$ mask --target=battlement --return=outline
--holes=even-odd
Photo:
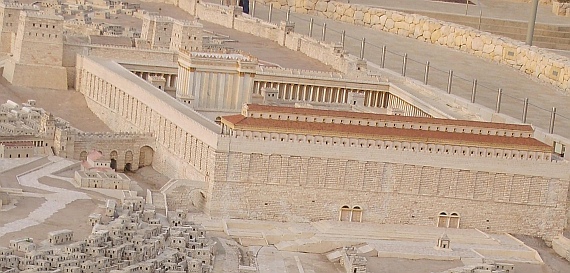
[[[19,3],[9,2],[0,2],[0,8],[9,9],[28,10],[35,10],[39,11],[40,9],[37,7],[32,5]]]
[[[146,13],[148,14],[143,14],[143,19],[145,19],[158,22],[174,22],[178,20],[168,16],[164,16],[152,14],[150,14]]]
[[[153,138],[153,134],[151,133],[144,133],[124,132],[79,132],[81,133],[77,133],[77,137],[84,139],[82,140],[89,139],[131,139],[136,137],[143,138]]]
[[[258,61],[250,56],[243,55],[239,53],[227,53],[205,52],[192,52],[191,51],[190,56],[194,58],[204,58],[213,59],[226,60],[247,61]]]
[[[63,17],[59,15],[47,14],[40,11],[22,11],[20,16],[25,17],[32,18],[45,19],[62,21],[65,19]]]
[[[297,78],[313,79],[328,80],[340,80],[353,82],[358,80],[358,83],[375,84],[384,83],[379,77],[375,76],[362,77],[352,76],[336,72],[317,71],[309,70],[305,70],[293,69],[277,67],[266,67],[260,66],[258,73],[259,75],[276,76],[289,77],[293,76]]]

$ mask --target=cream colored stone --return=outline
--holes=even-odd
[[[495,50],[495,46],[492,44],[485,44],[482,49],[483,53],[484,53],[488,54],[493,52]]]
[[[437,31],[432,32],[430,38],[431,42],[434,43],[438,41],[441,36],[441,34],[440,30],[435,30]]]
[[[335,12],[336,10],[336,5],[332,2],[328,2],[327,7],[327,12]]]
[[[380,16],[376,14],[375,14],[371,16],[370,17],[370,24],[374,25],[380,23]]]
[[[349,9],[348,7],[347,11],[346,9],[344,13],[345,16],[354,17],[355,11],[351,6]]]
[[[390,18],[388,18],[385,23],[384,25],[386,29],[390,30],[394,28],[395,22]]]
[[[323,12],[327,11],[328,5],[328,3],[323,1],[318,1],[317,3],[316,1],[315,8],[313,8],[317,11]]]
[[[388,17],[387,15],[383,15],[381,16],[380,16],[379,20],[379,24],[383,26],[387,25],[386,24],[386,20],[387,22]]]
[[[481,51],[482,50],[485,43],[484,42],[483,38],[479,37],[475,37],[472,41],[471,46],[472,49],[477,51]]]
[[[405,19],[405,18],[401,13],[395,12],[394,12],[391,17],[394,22],[398,22],[406,20]]]
[[[360,11],[355,11],[354,16],[353,16],[355,21],[363,21],[364,17],[364,12]]]

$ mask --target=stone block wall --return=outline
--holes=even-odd
[[[214,152],[217,142],[219,126],[183,105],[178,101],[139,78],[115,62],[96,60],[80,56],[77,61],[78,71],[76,82],[77,90],[85,95],[89,108],[114,131],[121,131],[145,133],[155,132],[155,148],[152,165],[156,169],[169,177],[184,178],[195,180],[208,181],[213,169],[214,157]]]
[[[436,226],[438,213],[459,213],[461,219],[460,228],[477,228],[492,232],[510,232],[544,237],[550,240],[562,230],[566,223],[566,203],[568,188],[568,181],[541,171],[563,168],[560,164],[546,163],[533,167],[534,163],[517,162],[512,164],[502,160],[431,156],[412,156],[401,153],[377,151],[369,154],[362,149],[353,147],[330,149],[323,149],[317,144],[280,143],[280,141],[264,144],[258,141],[246,141],[232,139],[227,142],[229,153],[218,153],[216,157],[214,182],[211,188],[210,213],[213,217],[228,217],[281,221],[300,221],[337,220],[342,206],[360,206],[363,210],[363,221],[382,223]]]
[[[529,46],[522,42],[481,31],[472,28],[430,18],[425,16],[394,11],[378,8],[327,0],[295,0],[293,5],[291,1],[261,0],[267,4],[273,3],[274,7],[285,7],[294,9],[296,12],[317,14],[327,18],[369,27],[379,31],[383,31],[459,50],[499,63],[503,63],[544,82],[552,84],[570,93],[570,59],[536,47]]]

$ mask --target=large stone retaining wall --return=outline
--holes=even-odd
[[[570,93],[570,59],[536,47],[529,46],[522,42],[481,31],[476,29],[430,18],[425,16],[354,4],[325,0],[259,0],[267,4],[272,3],[276,8],[283,7],[291,8],[295,11],[301,13],[313,13],[327,18],[359,25],[370,27],[379,31],[384,31],[411,38],[456,49],[500,63],[506,64],[544,82],[550,83]]]
[[[557,178],[551,176],[565,168],[565,164],[542,163],[518,160],[512,161],[501,159],[429,155],[416,156],[416,153],[380,149],[370,153],[368,148],[338,146],[333,149],[324,149],[322,144],[251,140],[229,137],[224,137],[219,143],[211,195],[210,212],[213,217],[225,217],[280,221],[304,221],[337,220],[342,206],[358,206],[363,209],[363,221],[392,224],[407,224],[435,226],[439,212],[458,213],[461,217],[460,228],[476,228],[493,232],[511,232],[542,237],[549,240],[560,233],[565,225],[566,201],[569,182],[561,176]]]

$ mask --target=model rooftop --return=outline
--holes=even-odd
[[[516,124],[500,123],[477,121],[433,118],[393,115],[345,111],[329,110],[306,108],[302,108],[282,106],[277,106],[254,104],[249,104],[244,108],[247,116],[255,116],[254,113],[271,113],[290,114],[310,116],[349,118],[389,122],[396,122],[417,123],[449,126],[450,125],[483,128],[493,129],[512,130],[528,132],[533,132],[534,130],[529,124]]]

